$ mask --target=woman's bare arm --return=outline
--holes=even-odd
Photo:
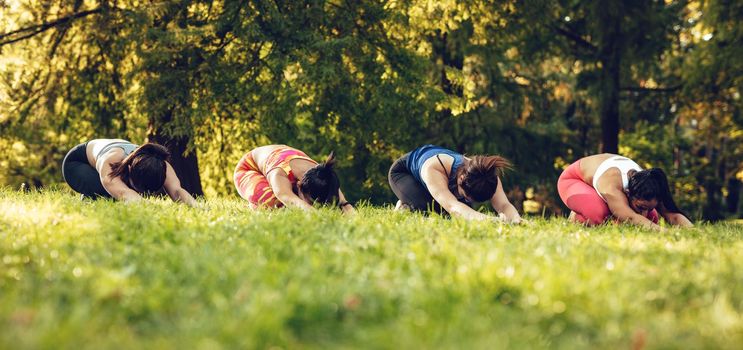
[[[662,204],[657,207],[659,213],[669,224],[678,226],[683,227],[693,227],[693,224],[687,217],[680,213],[666,211]]]
[[[515,223],[520,223],[522,219],[519,214],[515,207],[511,204],[507,197],[503,188],[502,182],[499,177],[497,186],[496,191],[491,199],[491,204],[494,209],[499,213],[503,214],[508,222]]]
[[[653,229],[658,230],[662,228],[644,216],[637,213],[630,207],[628,198],[621,185],[622,181],[621,174],[618,169],[610,169],[603,174],[597,184],[597,191],[599,191],[605,200],[609,209],[612,214],[618,221]]]
[[[293,192],[291,183],[286,173],[279,169],[269,172],[267,179],[277,199],[288,207],[295,207],[307,210],[312,209],[312,206],[303,200]]]
[[[602,193],[613,216],[621,222],[627,223],[653,229],[659,230],[662,228],[644,216],[637,213],[629,206],[628,198],[621,189],[612,189]]]
[[[132,202],[141,200],[142,198],[137,192],[133,190],[118,177],[112,177],[108,175],[112,172],[111,164],[120,161],[124,158],[123,150],[117,149],[113,149],[99,157],[96,163],[96,168],[99,174],[101,182],[104,188],[114,199],[126,202]]]
[[[164,186],[166,192],[173,201],[177,202],[181,202],[189,205],[194,207],[197,206],[197,202],[186,190],[181,187],[180,181],[172,166],[166,161],[166,176]]]
[[[349,204],[342,205],[340,209],[341,209],[344,214],[354,214],[356,211],[354,207],[349,203],[348,203],[344,195],[340,189],[339,190],[339,200],[341,204],[345,203]]]
[[[451,192],[448,187],[448,181],[445,171],[439,166],[433,166],[429,164],[424,164],[421,174],[422,179],[434,199],[453,217],[460,217],[469,220],[491,220],[495,218],[481,213],[474,210],[470,207],[458,201],[456,197]]]

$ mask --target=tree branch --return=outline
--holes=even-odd
[[[72,22],[67,21],[64,25],[60,25],[60,29],[56,32],[57,36],[54,41],[48,54],[49,59],[55,56],[57,49],[63,40],[71,26]],[[73,8],[73,12],[79,11],[82,4],[82,0],[76,0]]]
[[[53,42],[48,54],[48,58],[52,58],[54,57],[59,46],[67,33],[70,26],[68,25],[64,25],[60,30],[56,32],[56,37]]]
[[[567,29],[561,27],[557,25],[550,26],[559,34],[571,40],[575,43],[580,47],[588,50],[592,53],[598,53],[598,47],[588,41],[576,33]]]
[[[635,87],[621,87],[619,91],[636,92],[660,93],[662,93],[673,92],[678,90],[684,85],[680,84],[679,84],[674,86],[665,88],[657,88]]]
[[[63,17],[57,19],[53,21],[37,24],[11,31],[6,33],[0,34],[0,46],[2,46],[23,40],[34,36],[55,27],[64,25],[74,20],[102,12],[102,8],[100,7],[95,9],[79,12]]]

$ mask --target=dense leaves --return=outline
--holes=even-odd
[[[0,184],[37,187],[60,182],[59,165],[67,149],[92,137],[124,137],[140,143],[147,139],[167,144],[174,153],[174,164],[188,190],[209,195],[234,194],[231,173],[235,163],[249,148],[268,143],[288,143],[318,157],[336,150],[344,186],[352,199],[368,198],[378,204],[392,199],[386,184],[386,171],[394,159],[421,143],[438,143],[469,154],[501,153],[517,165],[504,181],[513,201],[532,212],[561,213],[554,187],[562,167],[585,154],[618,150],[645,165],[662,166],[672,175],[678,199],[694,216],[715,219],[741,214],[742,143],[741,88],[742,6],[734,1],[416,1],[153,1],[99,0],[81,1],[1,2],[0,16]]]

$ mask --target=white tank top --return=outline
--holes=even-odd
[[[622,188],[626,191],[628,184],[628,171],[633,170],[639,171],[643,169],[635,162],[628,158],[620,156],[612,156],[604,161],[598,166],[593,178],[593,186],[599,196],[605,201],[606,201],[597,188],[598,181],[603,174],[608,170],[612,168],[618,168],[620,172],[622,180]]]

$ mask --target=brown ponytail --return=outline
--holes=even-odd
[[[111,167],[110,177],[120,177],[124,183],[128,185],[133,184],[137,192],[155,192],[161,189],[165,181],[167,167],[166,162],[170,155],[169,151],[164,146],[153,143],[146,143],[138,148],[121,161],[113,163]]]
[[[507,159],[499,156],[482,156],[478,155],[464,161],[457,171],[457,181],[467,195],[475,201],[480,202],[490,199],[494,194],[497,188],[498,182],[498,176],[502,176],[504,169],[510,169],[512,165]]]

